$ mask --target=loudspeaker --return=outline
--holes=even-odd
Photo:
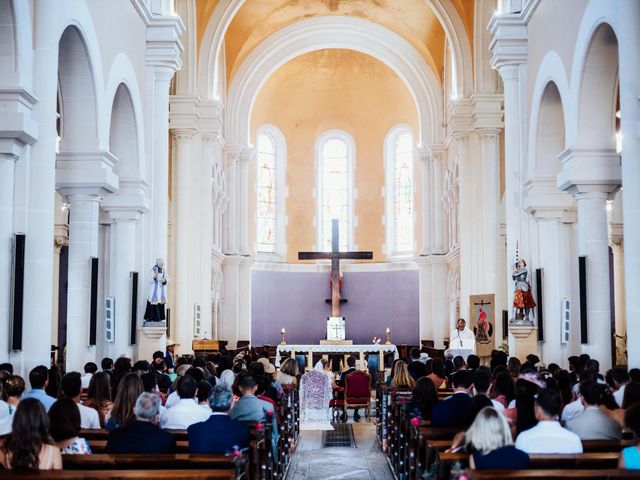
[[[25,244],[26,238],[24,234],[14,234],[13,247],[11,295],[10,318],[11,332],[10,336],[11,340],[11,350],[22,350],[23,326],[24,287],[25,249]]]
[[[138,288],[139,272],[130,272],[131,282],[132,282],[131,289],[131,311],[130,334],[130,345],[136,345],[137,323],[137,308]]]
[[[115,317],[114,319],[115,312],[114,297],[105,297],[105,324],[105,341],[111,343],[115,342]]]
[[[199,304],[194,304],[194,319],[193,334],[194,338],[202,336],[201,335],[201,309]]]
[[[502,310],[502,323],[503,339],[507,339],[508,337],[508,323],[509,325],[508,318],[508,314],[509,314],[508,310]]]
[[[579,256],[579,287],[580,309],[580,320],[581,342],[583,344],[587,344],[589,340],[588,337],[588,323],[587,300],[587,290],[586,267],[586,256]]]
[[[543,268],[538,268],[535,272],[535,277],[537,298],[537,302],[538,328],[538,341],[544,341],[544,325],[543,302]]]
[[[561,304],[561,344],[565,344],[569,343],[570,335],[571,308],[571,302],[568,298],[563,298]]]
[[[97,257],[91,257],[91,276],[90,299],[90,320],[89,343],[90,347],[96,345],[97,321],[98,288],[98,269],[99,261]]]

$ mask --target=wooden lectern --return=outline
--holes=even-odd
[[[210,354],[220,352],[225,352],[228,341],[220,340],[211,340],[204,339],[200,340],[192,340],[192,349],[196,358],[205,357]]]

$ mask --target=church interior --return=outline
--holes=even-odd
[[[282,441],[297,439],[298,452],[274,442],[273,452],[287,468],[268,467],[270,477],[252,471],[245,478],[417,478],[432,462],[420,455],[420,429],[379,392],[400,357],[410,363],[414,349],[433,361],[469,354],[493,369],[496,357],[574,372],[574,358],[597,359],[600,373],[640,368],[640,2],[635,0],[0,0],[0,370],[31,379],[30,372],[42,365],[62,372],[86,372],[86,365],[124,357],[133,361],[261,354],[278,369],[288,356],[297,359],[298,375],[331,358],[334,372],[351,367],[348,355],[372,376],[370,431],[357,424],[358,408],[347,423],[366,448],[381,450],[345,477],[330,472],[345,462],[315,457],[328,432],[299,431],[294,423],[280,425]]]

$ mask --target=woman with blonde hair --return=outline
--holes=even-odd
[[[527,453],[515,448],[508,423],[504,416],[492,407],[484,407],[477,415],[474,421],[465,434],[465,445],[472,453],[469,466],[473,469],[524,469],[529,466],[530,460]]]
[[[283,386],[288,385],[297,385],[298,365],[294,357],[288,357],[282,364],[276,378],[279,383]]]
[[[415,386],[415,381],[411,376],[408,371],[408,367],[406,361],[401,360],[396,363],[393,376],[391,382],[391,388],[397,390],[412,390]]]

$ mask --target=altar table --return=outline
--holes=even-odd
[[[363,367],[365,353],[378,353],[380,357],[380,368],[384,367],[384,353],[394,353],[394,359],[398,359],[399,355],[396,346],[392,344],[370,344],[366,345],[277,345],[275,364],[280,367],[281,352],[290,352],[293,358],[296,353],[305,353],[307,356],[307,366],[309,370],[314,369],[313,360],[313,353],[330,354],[359,354],[360,364]]]

